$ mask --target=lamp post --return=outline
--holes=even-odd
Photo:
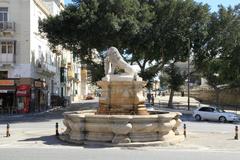
[[[190,40],[188,37],[187,39],[188,45],[187,43],[188,47],[187,45],[188,49],[188,57],[187,68],[188,76],[187,79],[188,77],[187,84],[188,98],[188,110],[190,110]]]

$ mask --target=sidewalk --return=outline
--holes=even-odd
[[[188,97],[174,96],[173,99],[173,108],[186,108],[188,105]],[[169,95],[165,96],[159,96],[155,97],[155,100],[154,101],[156,105],[159,105],[160,103],[160,107],[167,107],[169,99]],[[198,101],[195,99],[190,97],[189,100],[190,98],[190,107],[195,109],[195,108],[199,106],[199,101]]]
[[[200,102],[195,99],[190,97],[190,110],[188,110],[188,97],[174,96],[173,99],[173,107],[171,108],[168,107],[168,103],[169,97],[168,95],[166,96],[157,96],[154,101],[155,103],[154,108],[167,111],[180,112],[184,114],[192,114],[193,110],[194,110],[199,106]],[[239,110],[236,111],[236,109],[229,109],[225,107],[224,111],[225,110],[227,112],[233,112],[238,114],[239,116],[240,114],[240,108],[239,106]]]
[[[63,107],[59,106],[52,108],[46,110],[41,112],[27,113],[16,114],[6,115],[8,114],[1,115],[0,113],[0,120],[9,121],[14,120],[18,118],[25,118],[38,116],[43,115],[47,113],[52,113],[56,112],[56,114],[58,114],[62,115],[62,113],[66,111],[70,111],[79,110],[92,109],[92,107],[96,108],[97,106],[95,105],[90,107],[85,105],[87,103],[97,103],[98,101],[97,97],[96,99],[90,100],[84,100],[74,103],[70,104],[72,105],[68,107]]]
[[[23,114],[25,113],[15,114],[8,114],[0,115],[0,120],[12,120],[16,118],[29,117],[31,117],[37,115],[41,115],[46,113],[55,111],[60,109],[63,108],[59,106],[59,107],[52,108],[41,112],[27,113]]]

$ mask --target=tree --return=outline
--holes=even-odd
[[[240,60],[239,56],[240,40],[240,5],[238,5],[233,8],[232,7],[226,8],[220,5],[218,12],[212,13],[210,22],[208,25],[208,33],[207,37],[203,40],[205,43],[202,48],[199,49],[197,55],[195,55],[195,64],[196,68],[207,80],[209,85],[212,86],[215,91],[216,95],[216,104],[219,105],[219,95],[221,91],[226,88],[230,88],[240,86]]]
[[[69,6],[57,16],[46,19],[40,22],[40,31],[45,34],[52,46],[61,45],[65,48],[70,50],[81,57],[82,63],[93,65],[90,69],[99,68],[103,66],[93,67],[97,65],[90,63],[93,61],[92,57],[91,49],[96,48],[99,52],[101,59],[105,56],[104,51],[111,46],[116,46],[127,60],[132,64],[138,64],[141,70],[140,75],[145,80],[150,81],[161,70],[163,66],[171,60],[176,61],[185,61],[188,56],[187,47],[187,38],[191,38],[192,44],[199,44],[194,46],[197,50],[201,45],[200,38],[204,36],[205,22],[208,16],[208,6],[196,3],[192,0],[183,1],[169,0],[130,0],[74,0],[74,4]],[[95,77],[94,80],[100,79],[102,77]],[[104,74],[96,74],[100,76]],[[98,70],[103,72],[103,69]]]
[[[73,5],[66,6],[68,7],[58,15],[54,17],[49,17],[40,22],[40,32],[45,33],[50,43],[54,46],[60,45],[67,49],[71,50],[74,54],[78,54],[81,59],[82,63],[86,63],[93,73],[94,71],[93,69],[99,68],[93,62],[91,49],[95,48],[98,50],[101,58],[104,58],[105,54],[104,51],[111,46],[115,46],[119,48],[122,52],[127,41],[129,37],[130,39],[138,32],[139,28],[137,18],[140,3],[136,0],[127,1],[129,0],[75,0]],[[98,80],[103,76],[103,72],[101,74],[97,74],[100,77],[94,77],[93,80]],[[99,71],[103,71],[101,63],[99,66],[100,70]],[[96,76],[96,74],[91,75]]]
[[[168,1],[157,1],[156,6],[155,4],[156,19],[153,26],[155,34],[155,49],[158,53],[158,54],[162,55],[162,59],[159,59],[163,62],[162,65],[167,64],[171,67],[167,69],[169,80],[168,79],[169,85],[171,89],[168,106],[172,106],[172,101],[174,93],[183,82],[183,77],[178,71],[175,64],[178,62],[186,62],[189,57],[189,48],[193,48],[194,52],[198,50],[204,45],[202,38],[206,38],[207,27],[207,23],[209,19],[209,6],[205,5],[199,4],[191,0],[185,1],[177,1],[172,0]],[[191,42],[189,47],[189,41]]]
[[[172,107],[173,98],[175,90],[176,91],[180,91],[182,85],[183,85],[186,78],[186,75],[182,74],[181,73],[179,69],[174,63],[169,63],[171,64],[166,67],[165,67],[164,71],[161,77],[160,76],[161,80],[162,81],[166,80],[164,81],[167,82],[168,86],[168,87],[170,90],[170,95],[168,105],[168,107]],[[163,83],[165,82],[163,82],[161,82]]]

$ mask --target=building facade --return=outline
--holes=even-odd
[[[70,52],[66,50],[64,50],[59,46],[55,48],[54,53],[45,37],[39,33],[38,22],[45,18],[59,14],[64,8],[64,4],[63,0],[0,0],[0,97],[3,101],[0,111],[9,112],[33,112],[45,110],[47,107],[51,106],[51,96],[54,95],[65,97],[72,101],[77,101],[81,96],[81,66],[79,63],[75,63]]]

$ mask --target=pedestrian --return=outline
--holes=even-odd
[[[4,99],[0,98],[0,107],[4,106],[3,105],[3,100]]]
[[[181,91],[181,96],[184,97],[184,91]]]
[[[0,108],[2,114],[4,112],[3,103],[3,98],[0,98]]]
[[[151,96],[152,104],[154,107],[154,97],[152,93]]]
[[[151,98],[151,94],[149,92],[147,95],[148,102],[150,105]]]

